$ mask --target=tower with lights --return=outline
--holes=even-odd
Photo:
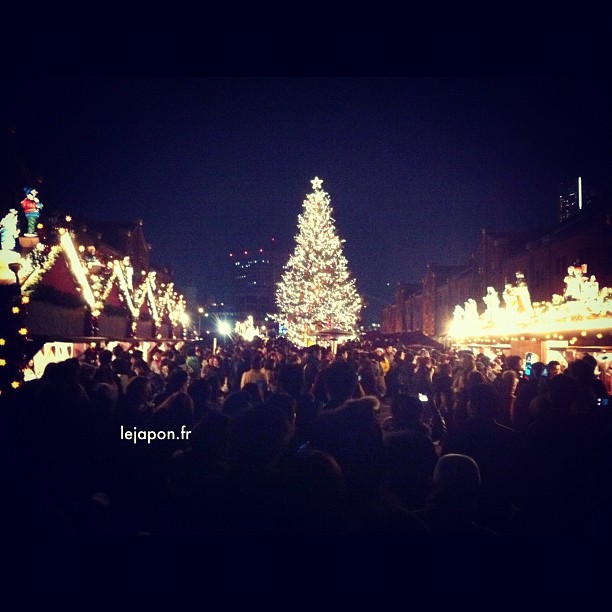
[[[233,309],[237,318],[241,320],[251,315],[257,324],[261,325],[269,314],[272,314],[275,308],[275,288],[281,277],[283,261],[275,243],[276,239],[272,238],[269,247],[234,252],[230,253],[231,279],[232,294],[231,299]]]
[[[582,184],[582,178],[578,177],[577,183],[572,186],[565,184],[560,185],[559,190],[558,215],[558,221],[562,222],[572,217],[583,209],[584,206],[590,206],[590,198],[589,194],[584,192]]]

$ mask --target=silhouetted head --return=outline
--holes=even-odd
[[[532,377],[536,379],[539,379],[545,367],[546,367],[544,363],[539,361],[531,364],[531,367]]]
[[[507,369],[511,369],[517,371],[517,372],[523,368],[524,361],[522,357],[518,355],[510,355],[506,361],[506,365]]]
[[[397,394],[393,400],[391,407],[391,413],[394,419],[400,422],[411,422],[420,421],[424,410],[422,402],[417,398],[411,395],[403,394]]]
[[[433,480],[434,488],[439,491],[446,491],[468,496],[475,495],[481,483],[481,478],[479,468],[476,462],[471,457],[461,454],[446,454],[439,458],[434,471]]]
[[[597,366],[597,361],[595,357],[589,354],[587,354],[580,360],[588,365],[590,369],[593,375]]]
[[[231,453],[232,459],[232,465],[240,471],[245,470],[266,470],[272,467],[290,440],[291,428],[289,421],[285,412],[279,407],[265,404],[248,409],[237,416],[232,431]]]
[[[166,391],[169,393],[173,393],[179,391],[186,391],[189,378],[189,376],[187,372],[181,368],[176,368],[168,377],[166,387]]]
[[[183,425],[190,429],[194,426],[194,408],[193,399],[185,392],[179,391],[171,395],[158,406],[155,408],[155,414],[161,417],[161,421],[165,427],[174,430],[178,429]]]
[[[477,384],[469,388],[468,393],[468,410],[470,417],[480,419],[493,419],[497,411],[500,400],[499,394],[491,384],[486,383],[482,384]]]
[[[326,368],[324,377],[325,389],[330,400],[342,400],[352,397],[358,382],[357,375],[353,368],[348,362],[340,361],[335,361]]]
[[[110,364],[113,358],[113,353],[109,350],[105,349],[100,352],[98,358],[101,367],[102,366],[106,366]]]
[[[279,369],[278,376],[278,380],[279,388],[290,395],[297,397],[301,392],[304,382],[303,368],[298,364],[285,364]]]
[[[246,411],[251,406],[252,400],[250,393],[244,390],[245,389],[229,394],[223,403],[221,409],[222,413],[231,417],[235,417],[242,412]]]
[[[291,424],[295,423],[296,413],[296,399],[285,393],[271,393],[265,401],[265,405],[278,407],[286,413],[288,419]]]
[[[579,387],[578,383],[572,377],[567,374],[559,374],[551,379],[548,385],[548,398],[550,402],[551,410],[552,414],[560,416],[567,416],[570,414],[572,405],[578,397]]]
[[[477,370],[475,370],[469,374],[466,380],[466,387],[471,387],[478,384],[486,384],[486,377],[482,373]]]

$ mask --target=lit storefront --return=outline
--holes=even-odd
[[[473,350],[493,357],[502,353],[506,355],[514,354],[524,356],[531,352],[534,360],[546,362],[556,360],[565,365],[586,353],[593,355],[600,363],[606,363],[612,350],[612,289],[607,287],[600,288],[595,277],[587,274],[587,265],[571,266],[564,280],[566,287],[563,295],[553,295],[551,301],[531,302],[528,286],[522,274],[518,271],[515,283],[505,285],[501,298],[494,287],[488,287],[487,294],[481,299],[485,306],[484,312],[479,314],[477,301],[472,297],[462,305],[456,305],[448,337],[455,348]]]

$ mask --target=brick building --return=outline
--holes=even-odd
[[[399,285],[394,302],[383,309],[381,316],[381,333],[420,331],[431,337],[443,340],[452,321],[454,308],[470,298],[476,299],[479,314],[486,310],[482,298],[487,294],[487,287],[493,287],[501,294],[506,284],[515,282],[518,270],[524,274],[533,301],[550,301],[553,295],[563,295],[564,281],[568,266],[577,263],[588,265],[588,274],[595,274],[600,287],[612,287],[612,213],[611,198],[596,199],[587,207],[543,233],[535,231],[515,232],[493,232],[483,228],[480,241],[468,263],[446,266],[429,263],[419,286]]]

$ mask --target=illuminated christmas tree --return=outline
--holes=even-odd
[[[317,334],[332,329],[343,330],[349,338],[357,334],[357,323],[362,307],[362,301],[355,287],[355,280],[350,278],[347,261],[342,251],[342,242],[336,233],[329,195],[321,189],[322,180],[316,177],[311,181],[314,191],[303,201],[303,210],[298,219],[298,233],[294,252],[286,266],[282,279],[277,285],[276,298],[278,309],[277,321],[286,331],[287,338],[300,346],[315,343]]]

